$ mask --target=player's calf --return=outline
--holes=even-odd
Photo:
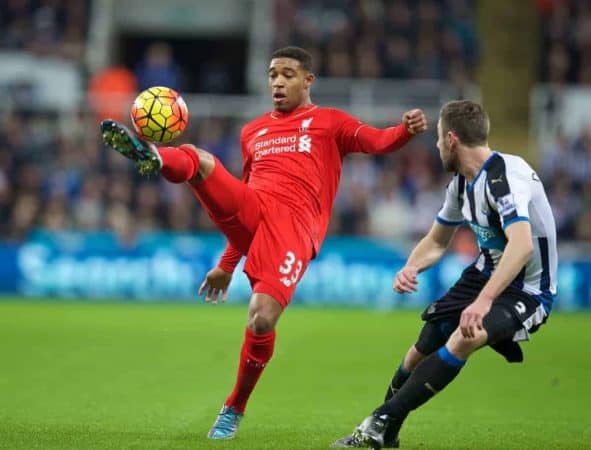
[[[486,344],[488,336],[486,330],[476,330],[476,335],[472,338],[467,338],[463,336],[459,326],[452,334],[446,344],[447,349],[454,355],[462,360],[466,360],[472,353]]]

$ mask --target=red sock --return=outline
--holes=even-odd
[[[199,167],[199,155],[188,146],[180,146],[178,147],[159,147],[158,151],[163,163],[161,174],[169,181],[175,183],[182,183],[192,179],[197,174]]]
[[[271,358],[273,353],[275,340],[275,331],[264,334],[256,334],[247,327],[240,355],[240,361],[236,383],[232,392],[225,402],[225,405],[234,407],[238,412],[243,413],[246,407],[246,404],[251,394],[267,363]]]

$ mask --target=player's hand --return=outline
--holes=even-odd
[[[477,331],[483,330],[483,318],[489,311],[491,306],[491,302],[477,298],[474,302],[464,309],[461,315],[459,324],[462,335],[466,338],[472,338],[476,337]]]
[[[202,283],[199,290],[199,295],[206,293],[205,301],[217,304],[220,293],[222,302],[227,301],[227,294],[229,285],[232,278],[232,273],[227,272],[219,267],[215,267],[207,273],[205,279]]]
[[[402,294],[416,292],[418,283],[417,277],[418,273],[418,267],[410,265],[412,266],[407,265],[397,272],[394,279],[393,285],[393,289],[397,292]]]
[[[426,117],[422,110],[418,109],[414,109],[404,113],[402,119],[409,133],[414,134],[412,135],[418,134],[427,130],[428,126]]]

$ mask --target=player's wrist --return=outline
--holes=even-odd
[[[398,127],[401,133],[403,138],[407,138],[407,139],[412,137],[416,134],[412,129],[409,122],[405,121],[404,121],[398,125]]]
[[[424,268],[419,265],[415,263],[408,263],[408,261],[404,267],[404,271],[405,270],[415,271],[417,274],[421,272]]]
[[[236,266],[237,265],[230,262],[227,262],[222,260],[218,263],[217,267],[221,270],[231,275],[234,271]]]
[[[491,305],[494,299],[495,298],[491,295],[485,292],[481,292],[476,299],[475,302],[477,302],[488,305]]]

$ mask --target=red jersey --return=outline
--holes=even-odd
[[[262,115],[244,126],[240,137],[243,160],[244,181],[260,196],[269,196],[290,208],[302,226],[302,231],[309,235],[316,254],[320,248],[326,234],[341,174],[343,158],[349,153],[358,152],[377,154],[387,153],[403,146],[411,137],[404,124],[384,129],[373,128],[339,109],[321,107],[310,104],[287,113],[273,111]],[[225,255],[236,262],[237,253],[229,248]]]
[[[317,253],[325,236],[340,178],[343,158],[347,153],[358,152],[380,154],[399,148],[407,142],[411,136],[404,125],[388,130],[381,130],[370,127],[345,112],[336,109],[320,107],[312,104],[287,113],[274,111],[263,115],[245,125],[240,138],[244,164],[244,179],[249,186],[260,193],[271,196],[292,209],[311,238]]]

